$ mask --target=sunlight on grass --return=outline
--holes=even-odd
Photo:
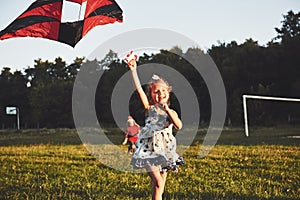
[[[1,185],[0,190],[3,198],[10,199],[125,199],[144,199],[150,197],[150,180],[145,173],[131,173],[119,171],[105,166],[82,145],[49,145],[16,146],[0,147],[1,176],[0,181]],[[207,157],[200,159],[198,155],[200,146],[189,147],[184,156],[187,165],[181,166],[179,173],[169,173],[165,194],[165,199],[266,199],[270,198],[277,199],[295,199],[300,198],[299,191],[300,179],[299,168],[300,148],[296,146],[264,145],[254,146],[239,146],[217,145]],[[114,163],[129,161],[128,154],[126,158],[110,159]],[[106,146],[105,149],[115,149],[111,146]],[[117,147],[123,149],[126,153],[126,147],[121,146]]]
[[[68,199],[72,200],[91,199],[150,199],[151,187],[151,181],[146,173],[130,173],[134,170],[130,165],[131,156],[127,154],[127,146],[119,145],[123,139],[123,133],[113,129],[106,132],[114,144],[83,144],[74,129],[61,129],[53,130],[41,129],[39,130],[26,130],[19,132],[0,130],[0,193],[2,199]],[[164,199],[246,199],[300,199],[300,149],[298,140],[286,137],[288,135],[299,135],[299,129],[281,129],[277,128],[257,129],[252,130],[250,138],[246,138],[242,129],[227,129],[223,131],[218,143],[206,157],[200,159],[201,142],[205,133],[205,129],[200,129],[192,147],[178,145],[177,151],[184,157],[186,164],[180,167],[178,173],[169,172],[164,195]]]

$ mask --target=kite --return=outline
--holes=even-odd
[[[87,1],[88,0],[66,0],[68,1],[76,3],[81,4]]]
[[[0,40],[18,37],[34,37],[45,38],[67,44],[73,47],[95,26],[108,24],[123,21],[122,10],[117,3],[113,0],[66,0],[71,2],[80,4],[87,2],[84,18],[85,19],[72,22],[62,22],[62,12],[63,0],[37,0],[29,6],[30,7],[15,20],[3,30],[0,33]]]

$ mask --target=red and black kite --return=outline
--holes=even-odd
[[[68,1],[76,3],[81,4],[87,1],[88,0],[66,0]]]
[[[31,4],[28,9],[15,20],[10,25],[0,32],[0,40],[2,40],[17,37],[36,37],[45,38],[65,43],[73,47],[93,28],[99,25],[103,25],[116,22],[123,22],[122,10],[114,0],[69,0],[68,1],[80,4],[87,1],[87,4],[84,19],[79,21],[62,23],[61,21],[62,15],[62,8],[63,0],[38,0]]]

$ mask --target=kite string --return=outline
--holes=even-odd
[[[80,5],[79,13],[78,18],[78,22],[80,19],[81,14],[82,4],[80,4]]]

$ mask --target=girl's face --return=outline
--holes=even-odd
[[[128,120],[128,126],[134,126],[134,120]]]
[[[150,91],[151,97],[152,99],[155,104],[167,104],[169,100],[170,94],[170,89],[166,84],[162,82],[157,82],[159,83],[153,83],[151,89],[151,93]]]

